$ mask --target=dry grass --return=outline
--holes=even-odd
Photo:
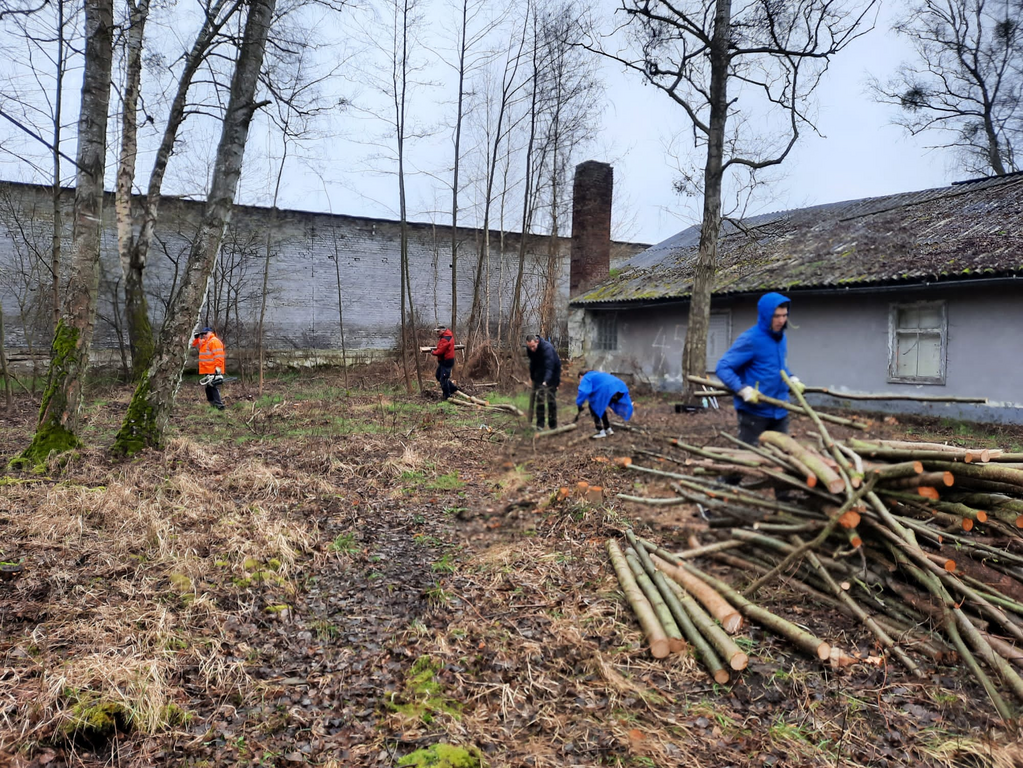
[[[73,473],[63,482],[18,484],[5,487],[0,510],[12,511],[14,524],[5,537],[20,550],[37,553],[20,585],[30,593],[46,585],[47,617],[29,633],[20,635],[0,663],[8,672],[0,676],[0,749],[54,741],[83,728],[91,706],[102,703],[123,712],[131,730],[143,735],[157,734],[186,720],[188,695],[180,688],[181,670],[195,667],[210,690],[249,690],[245,665],[220,635],[232,615],[210,591],[210,579],[233,587],[259,571],[261,589],[295,592],[287,577],[316,540],[315,526],[289,515],[289,507],[309,489],[335,488],[319,478],[292,473],[282,482],[283,470],[250,458],[222,477],[217,470],[227,462],[191,439],[176,438],[164,456],[165,466],[177,468],[165,476],[158,466],[135,464],[109,467],[104,477],[91,469],[88,483],[75,482]],[[235,587],[243,604],[254,600],[243,588]]]

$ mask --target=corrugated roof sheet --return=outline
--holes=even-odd
[[[909,283],[985,278],[1023,274],[1023,173],[966,182],[943,188],[810,207],[747,218],[741,229],[726,223],[722,228],[714,294]],[[696,225],[640,253],[625,263],[615,277],[572,300],[572,304],[633,303],[688,297],[698,251],[699,229]]]

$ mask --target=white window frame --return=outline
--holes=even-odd
[[[946,385],[947,340],[948,322],[946,301],[922,301],[910,303],[891,303],[889,313],[889,360],[888,383],[897,383]],[[922,330],[931,335],[938,334],[940,338],[939,363],[939,372],[937,376],[899,376],[897,356],[899,334],[911,334],[916,332],[918,336]],[[937,307],[940,311],[940,327],[929,329],[913,329],[901,331],[898,328],[898,316],[901,309],[932,309]]]
[[[612,352],[618,350],[618,333],[617,312],[609,312],[605,311],[594,313],[594,336],[593,351]]]
[[[725,318],[726,333],[725,344],[725,351],[721,356],[725,354],[730,347],[732,340],[732,314],[730,309],[725,310],[715,310],[710,313],[712,318],[716,316]],[[707,373],[713,373],[716,366],[716,361],[714,366],[710,365],[709,355],[710,351],[708,348]],[[710,324],[708,324],[708,339],[709,341]]]

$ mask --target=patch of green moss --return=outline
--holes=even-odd
[[[481,751],[474,747],[459,747],[444,743],[438,743],[427,748],[418,750],[398,760],[398,766],[410,766],[414,768],[484,768],[485,764]]]
[[[442,665],[428,656],[420,656],[407,673],[402,692],[391,695],[384,704],[388,709],[429,725],[438,714],[447,714],[457,718],[461,716],[458,703],[444,695],[436,677]]]
[[[143,377],[137,385],[121,428],[118,432],[111,450],[113,454],[127,457],[135,455],[147,447],[159,447],[161,435],[157,422],[155,409],[149,401],[150,389],[149,377]]]
[[[171,727],[188,725],[194,719],[195,713],[184,709],[173,703],[169,703],[163,709],[161,713],[161,719],[166,727]]]
[[[168,578],[173,588],[177,591],[183,593],[192,591],[193,587],[192,580],[187,576],[180,573],[173,572],[169,574]]]
[[[286,604],[277,604],[275,605],[271,605],[264,608],[264,612],[272,615],[276,615],[291,609],[291,606]]]
[[[255,571],[261,569],[262,563],[258,559],[250,557],[244,559],[242,565],[243,569],[247,571]]]
[[[71,741],[83,741],[94,744],[101,744],[112,738],[117,731],[127,732],[130,728],[131,722],[130,712],[124,705],[91,696],[87,696],[76,701],[70,711],[68,720],[59,727],[58,734],[64,739]]]
[[[10,467],[17,469],[31,469],[37,473],[46,472],[46,464],[51,454],[60,454],[79,447],[80,441],[64,421],[68,415],[77,409],[77,404],[68,401],[67,381],[72,374],[81,375],[78,344],[80,334],[78,328],[67,325],[62,320],[57,323],[51,348],[51,360],[47,383],[41,402],[37,430],[30,445],[19,455],[10,461]]]

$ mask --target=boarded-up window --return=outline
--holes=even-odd
[[[615,312],[601,312],[595,314],[595,333],[594,350],[599,351],[615,351],[618,347],[618,338],[617,317]]]
[[[936,384],[944,385],[945,381],[945,371],[947,328],[946,302],[920,302],[922,303],[890,305],[890,334],[889,345],[890,351],[889,382]]]
[[[707,372],[714,372],[718,363],[730,346],[731,324],[731,314],[727,312],[713,312],[710,316],[707,341]]]

